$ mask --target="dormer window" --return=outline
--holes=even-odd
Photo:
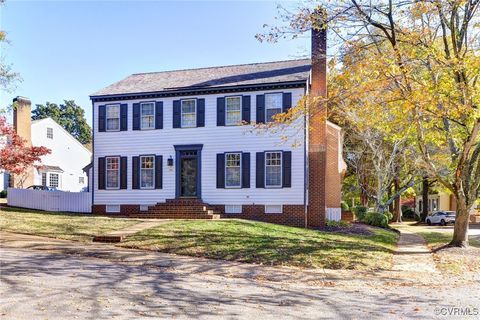
[[[47,138],[49,139],[53,139],[53,128],[47,128]]]

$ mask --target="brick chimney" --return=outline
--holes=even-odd
[[[19,96],[13,99],[14,107],[13,122],[14,128],[16,132],[19,136],[25,140],[27,145],[30,146],[32,145],[31,134],[31,101],[27,98]],[[27,187],[34,184],[33,168],[30,168],[27,176],[22,179],[19,177],[13,177],[13,183],[14,187]]]
[[[307,226],[312,228],[324,226],[326,213],[326,123],[327,109],[325,103],[321,101],[321,97],[327,97],[327,66],[326,62],[327,42],[327,32],[323,22],[327,16],[323,9],[319,8],[314,11],[314,21],[312,22],[311,41],[311,64],[312,62],[310,85],[310,97],[319,97],[311,101],[309,108],[308,129],[308,197],[307,220]]]

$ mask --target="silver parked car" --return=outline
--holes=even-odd
[[[437,224],[444,226],[450,223],[454,224],[455,222],[456,214],[455,216],[455,211],[437,211],[428,216],[427,217],[425,221],[428,225]]]

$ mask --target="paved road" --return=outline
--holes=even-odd
[[[151,319],[156,318],[197,319],[386,319],[435,318],[435,307],[462,306],[480,307],[479,296],[480,286],[478,281],[454,282],[444,285],[439,281],[434,288],[424,283],[414,284],[408,281],[399,281],[395,273],[383,273],[368,275],[347,272],[314,281],[301,281],[298,270],[268,268],[264,269],[284,275],[292,271],[292,281],[285,277],[274,280],[257,275],[253,277],[235,273],[235,266],[227,267],[231,270],[212,268],[219,263],[200,259],[183,260],[182,265],[190,264],[190,268],[174,268],[169,262],[143,265],[136,260],[120,262],[105,255],[100,257],[70,250],[68,254],[49,250],[45,247],[30,244],[25,247],[2,242],[1,250],[0,297],[0,319]],[[156,256],[158,260],[173,258],[163,254]],[[90,251],[101,250],[94,246],[85,246]],[[265,267],[249,265],[259,271]]]

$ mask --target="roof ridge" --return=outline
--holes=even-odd
[[[237,66],[256,65],[274,63],[289,62],[307,60],[312,60],[309,58],[303,58],[301,59],[297,59],[281,60],[265,62],[250,63],[238,64],[225,65],[219,66],[215,66],[196,68],[179,69],[160,71],[147,72],[135,73],[131,74],[134,75],[154,74],[161,73],[174,72],[181,71],[202,70],[206,69],[219,68],[232,67]]]

